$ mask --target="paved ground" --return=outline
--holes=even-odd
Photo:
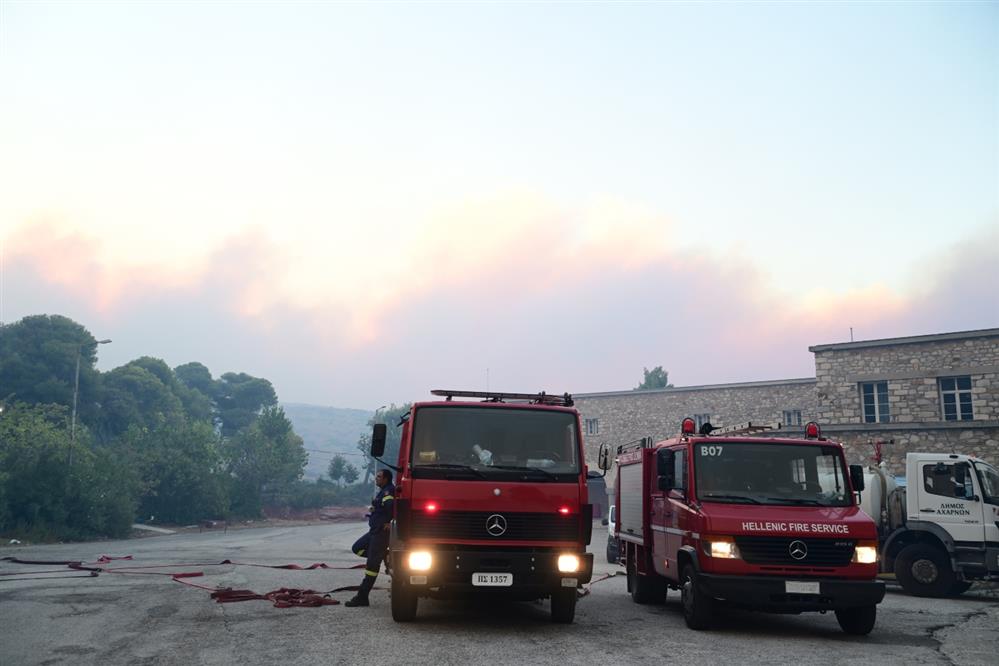
[[[842,635],[833,615],[780,616],[735,612],[724,614],[711,632],[692,632],[684,626],[675,591],[664,606],[637,606],[626,596],[623,576],[600,583],[578,605],[575,625],[551,625],[546,604],[486,604],[422,601],[416,624],[396,625],[390,618],[387,592],[375,592],[371,609],[337,607],[278,609],[263,601],[217,605],[206,592],[186,587],[165,577],[104,574],[96,578],[15,581],[0,575],[0,664],[189,664],[352,663],[458,664],[481,663],[598,664],[683,662],[693,664],[744,663],[840,664],[844,662],[928,664],[995,664],[999,650],[999,598],[974,592],[955,600],[922,600],[892,590],[880,608],[878,625],[868,638]],[[331,565],[357,564],[347,547],[364,528],[358,523],[161,536],[118,542],[0,548],[0,557],[92,560],[103,554],[132,554],[139,563],[216,562],[225,559],[272,564],[325,562]],[[359,582],[357,571],[291,571],[229,566],[199,567],[209,575],[197,581],[264,592],[284,586],[326,590]],[[595,529],[598,574],[616,569],[602,562],[603,531]],[[0,574],[30,569],[4,562]]]

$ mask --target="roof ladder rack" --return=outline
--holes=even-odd
[[[647,448],[651,448],[654,443],[653,437],[644,437],[627,442],[617,447],[617,454],[619,455],[627,451]]]
[[[535,394],[521,393],[507,393],[486,391],[436,390],[430,391],[433,396],[445,397],[447,401],[451,401],[453,397],[480,398],[486,402],[502,402],[506,400],[513,400],[526,401],[532,404],[560,406],[571,407],[574,403],[572,396],[568,392],[561,395],[550,395],[543,391]]]
[[[775,430],[779,430],[783,428],[783,424],[778,421],[766,423],[760,422],[747,422],[713,429],[710,434],[711,436],[724,435],[746,435]]]

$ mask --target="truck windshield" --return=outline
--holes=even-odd
[[[694,444],[697,497],[701,500],[734,503],[816,506],[849,506],[852,502],[845,479],[843,460],[837,447],[810,445],[744,443],[720,441],[716,444]]]
[[[579,473],[578,441],[575,415],[569,412],[535,409],[444,406],[420,408],[414,417],[411,462],[414,476],[423,478],[512,479],[528,478],[532,481],[575,480]]]
[[[987,464],[979,461],[974,461],[974,465],[978,473],[986,503],[993,504],[999,504],[999,471]]]

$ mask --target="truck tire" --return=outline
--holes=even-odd
[[[607,562],[613,564],[618,562],[618,546],[613,544],[613,542],[609,541],[606,548],[606,554]]]
[[[869,634],[872,630],[875,624],[876,620],[877,609],[876,605],[842,609],[836,609],[835,614],[838,622],[842,630],[848,634],[861,636]]]
[[[414,620],[416,616],[418,603],[418,597],[413,589],[408,585],[403,582],[400,575],[392,578],[391,591],[391,608],[393,620],[397,622],[410,622]]]
[[[895,567],[896,578],[905,591],[915,596],[940,598],[947,596],[956,581],[947,555],[941,548],[923,543],[918,543],[905,546],[896,558]]]
[[[700,586],[696,572],[692,564],[686,564],[683,569],[681,575],[681,597],[684,619],[688,627],[695,630],[702,630],[710,627],[713,612],[714,600],[703,592]]]
[[[635,603],[642,604],[665,603],[667,587],[665,579],[654,573],[646,575],[639,575],[633,554],[629,554],[627,562],[627,576],[628,588]]]
[[[954,597],[959,596],[970,589],[973,584],[971,581],[956,581],[951,587],[948,592],[948,596],[952,596]]]
[[[577,598],[577,592],[576,588],[563,588],[552,593],[551,598],[551,621],[557,623],[569,624],[573,622]]]

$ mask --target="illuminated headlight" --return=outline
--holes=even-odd
[[[578,556],[570,554],[559,555],[557,563],[558,571],[562,573],[574,573],[578,571],[580,562]]]
[[[737,547],[733,539],[724,537],[716,537],[705,539],[705,549],[708,555],[714,558],[723,559],[739,559],[740,555]]]
[[[878,562],[878,553],[877,544],[862,542],[855,547],[853,559],[854,562],[862,564],[873,564]]]
[[[408,563],[410,570],[417,571],[426,571],[430,569],[432,565],[432,557],[430,552],[424,551],[414,551],[409,553],[408,559]]]

